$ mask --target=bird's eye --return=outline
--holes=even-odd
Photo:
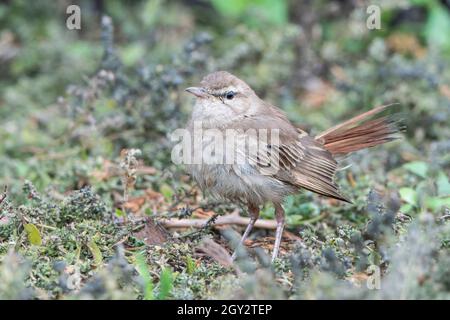
[[[227,100],[231,100],[235,97],[236,93],[233,91],[228,91],[225,95],[225,96]]]

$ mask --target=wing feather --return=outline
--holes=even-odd
[[[312,191],[322,195],[338,199],[343,201],[350,202],[350,200],[339,192],[339,186],[334,182],[334,178],[337,167],[337,163],[332,154],[310,136],[302,136],[294,144],[287,141],[283,143],[289,143],[289,149],[296,146],[302,150],[302,156],[295,161],[295,166],[289,167],[285,167],[282,169],[289,173],[286,182],[298,187]],[[291,155],[287,153],[282,156],[288,157]],[[286,175],[281,174],[280,178]],[[286,150],[286,148],[281,148],[281,150]]]
[[[337,163],[332,154],[321,143],[310,136],[304,131],[294,127],[278,109],[273,109],[269,107],[266,112],[261,114],[258,118],[254,117],[243,117],[239,123],[239,127],[250,128],[279,129],[278,143],[272,143],[269,140],[264,146],[259,145],[257,156],[250,156],[250,161],[251,165],[256,167],[261,174],[274,176],[276,179],[296,188],[303,188],[322,195],[348,202],[351,201],[339,192],[339,186],[334,182],[334,178],[337,168]],[[263,117],[267,114],[267,120]],[[258,139],[259,144],[262,139]]]

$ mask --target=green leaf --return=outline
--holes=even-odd
[[[403,167],[409,171],[423,178],[426,178],[428,170],[428,164],[424,162],[420,161],[414,161],[416,162],[412,162],[404,164]]]
[[[42,243],[42,239],[39,231],[35,225],[31,223],[29,223],[24,225],[24,228],[27,234],[29,242],[33,245],[35,245],[40,246]]]
[[[294,206],[295,199],[294,196],[289,196],[285,198],[284,204],[285,210],[288,210]]]
[[[297,226],[302,224],[303,220],[305,220],[303,216],[301,215],[295,214],[293,214],[286,217],[286,221],[289,226]]]
[[[115,213],[117,217],[121,217],[125,216],[124,212],[120,209],[118,208],[116,208]]]
[[[124,47],[119,50],[122,61],[126,66],[132,66],[136,64],[143,57],[145,53],[145,47],[140,43],[135,43]]]
[[[416,191],[413,189],[405,187],[406,188],[401,188],[399,191],[401,199],[410,204],[414,206],[417,206],[418,201],[418,197]]]
[[[373,265],[377,265],[377,266],[381,264],[382,258],[381,256],[377,251],[373,250],[371,251],[370,252],[368,258],[371,264]]]
[[[174,194],[174,192],[172,188],[167,184],[162,184],[160,187],[160,191],[163,195],[166,200],[169,201],[171,200]]]
[[[75,255],[75,260],[76,258],[75,262],[78,263],[80,259],[81,251],[81,247],[78,243],[76,248]]]
[[[18,161],[16,161],[15,164],[15,168],[18,176],[21,177],[26,177],[28,172],[29,168],[27,165],[22,162]]]
[[[246,9],[248,6],[248,4],[246,0],[229,0],[225,1],[221,0],[212,0],[212,4],[215,8],[218,11],[222,14],[226,16],[236,17],[244,13]]]
[[[400,208],[400,212],[404,213],[405,214],[409,214],[407,213],[411,212],[414,207],[410,204],[406,203],[407,204],[403,204]]]
[[[147,300],[154,300],[153,289],[153,284],[148,267],[148,266],[144,257],[141,253],[136,253],[135,257],[136,261],[136,268],[144,283],[144,299]]]
[[[102,254],[98,246],[95,242],[94,239],[91,239],[88,243],[87,245],[90,251],[93,256],[94,260],[94,265],[96,266],[100,266],[103,260]]]
[[[186,270],[189,275],[192,275],[194,272],[196,267],[195,262],[190,255],[187,255],[186,258]]]
[[[141,11],[140,16],[143,23],[146,28],[149,28],[153,27],[156,22],[163,16],[161,11],[163,6],[162,5],[162,0],[148,0],[144,5]]]
[[[427,6],[432,7],[436,5],[436,0],[410,0],[410,2],[412,5],[421,6]]]
[[[261,217],[267,219],[273,219],[275,215],[274,208],[274,207],[268,204],[265,204],[260,212]],[[289,198],[288,196],[287,198]]]
[[[225,1],[221,0],[212,0],[212,4],[216,10],[224,16],[242,20],[245,24],[252,26],[262,26],[268,23],[281,25],[286,23],[288,19],[288,5],[286,0],[229,0]]]
[[[438,195],[441,197],[446,196],[450,196],[450,184],[449,179],[444,172],[440,171],[438,176],[437,181],[436,180],[438,191]]]
[[[425,206],[430,209],[430,210],[435,211],[445,206],[450,206],[450,197],[445,198],[431,197],[430,198],[426,198],[425,202]]]
[[[450,37],[447,30],[450,30],[450,15],[448,11],[441,5],[436,5],[431,7],[426,25],[424,31],[427,42],[429,47],[436,47],[443,50],[450,50]]]
[[[158,300],[162,300],[166,299],[169,295],[173,285],[173,276],[171,270],[165,267],[162,271],[160,276],[159,291]]]

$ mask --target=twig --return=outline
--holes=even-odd
[[[218,216],[215,221],[211,221],[211,218],[205,219],[162,219],[158,221],[166,228],[187,228],[191,227],[196,228],[204,228],[210,226],[214,226],[214,227],[226,225],[235,225],[246,226],[250,223],[250,218],[242,217],[238,214],[238,211],[236,211],[231,214],[223,216]],[[258,219],[253,227],[262,229],[273,230],[277,228],[277,222],[274,220]],[[311,224],[320,220],[326,217],[329,213],[324,213],[319,216],[309,219],[301,221],[297,225]]]
[[[4,192],[0,199],[0,203],[1,205],[6,198],[7,196],[7,186],[4,187]]]
[[[191,227],[198,228],[204,228],[206,224],[211,220],[209,219],[162,219],[159,221],[165,228],[187,228]],[[246,226],[250,223],[250,218],[243,217],[239,216],[236,211],[236,213],[231,214],[223,216],[218,216],[215,222],[211,225],[215,226],[230,225],[237,225]],[[271,230],[276,228],[276,220],[267,220],[261,219],[257,220],[254,226],[256,228],[267,229]]]
[[[35,223],[36,226],[46,229],[53,230],[57,230],[58,228],[51,226],[46,225],[38,223]]]
[[[176,199],[175,200],[169,208],[168,211],[171,211],[177,207],[186,197],[190,197],[193,196],[193,187],[191,187],[191,189],[181,196],[176,195]]]
[[[214,215],[207,219],[207,220],[204,224],[200,229],[183,235],[178,238],[180,238],[189,237],[194,235],[199,234],[213,226],[214,226],[215,223],[218,217],[218,215],[216,212]]]
[[[324,213],[318,216],[305,220],[300,221],[299,224],[303,225],[304,224],[311,224],[315,222],[319,221],[328,216],[328,212],[324,212]]]

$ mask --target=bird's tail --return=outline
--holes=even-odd
[[[363,149],[368,148],[394,140],[400,137],[395,135],[405,129],[396,115],[380,116],[380,113],[394,104],[377,107],[331,128],[316,136],[315,139],[323,144],[326,149],[330,151],[333,155],[345,155],[352,152]]]

